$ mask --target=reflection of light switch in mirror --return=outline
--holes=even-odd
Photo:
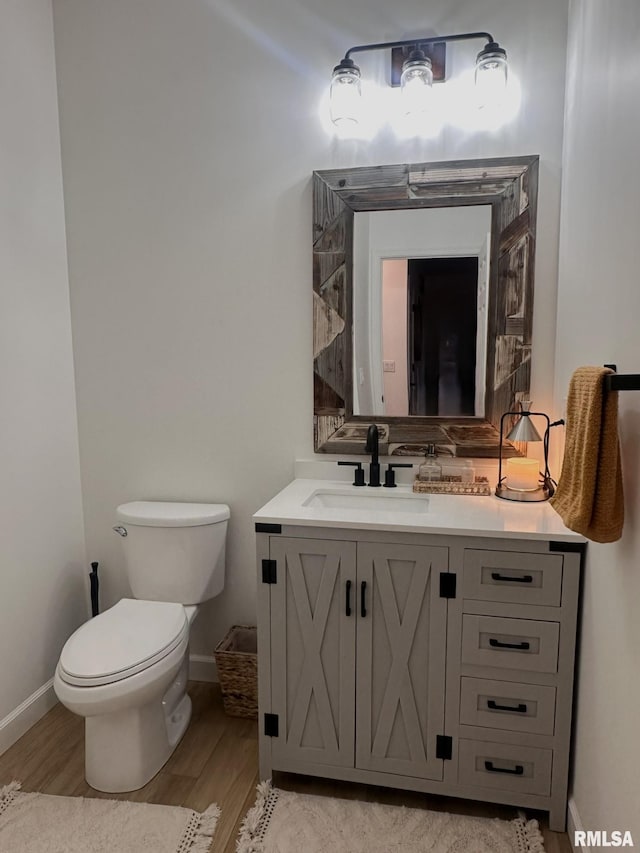
[[[364,369],[363,368],[359,368],[358,379],[359,377],[359,384],[363,386],[365,379]]]
[[[395,372],[396,367],[394,360],[383,360],[383,372]]]

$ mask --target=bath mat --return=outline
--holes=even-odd
[[[248,813],[242,825],[236,853],[379,853],[495,853],[544,853],[543,840],[536,821],[526,821],[519,818],[511,821],[463,816],[418,809],[300,794],[272,788],[268,782],[259,784],[256,803]]]
[[[102,799],[79,798],[20,792],[20,784],[16,782],[0,789],[0,853],[148,853],[209,853],[220,809],[214,804],[201,814],[187,808]]]

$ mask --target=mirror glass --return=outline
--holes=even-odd
[[[487,332],[487,300],[490,264],[491,209],[489,205],[407,210],[359,212],[354,216],[353,285],[353,344],[354,350],[353,415],[389,416],[484,417]]]
[[[529,398],[537,198],[539,157],[535,156],[401,164],[314,172],[313,179],[314,439],[316,452],[363,453],[368,425],[375,421],[381,434],[380,453],[418,456],[431,442],[459,456],[499,456],[499,423],[504,412],[518,411],[518,401]],[[517,448],[503,447],[503,456],[517,454]],[[508,432],[513,418],[504,421]]]

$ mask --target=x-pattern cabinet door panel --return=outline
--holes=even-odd
[[[447,599],[440,597],[439,575],[448,569],[448,548],[391,544],[358,543],[357,693],[356,712],[356,768],[440,780],[443,774],[443,760],[435,757],[437,736],[443,733],[445,672]],[[360,610],[364,582],[365,616]]]
[[[272,539],[271,555],[278,565],[278,581],[271,588],[271,637],[272,711],[279,716],[279,735],[272,742],[274,764],[277,769],[287,769],[287,761],[353,767],[354,759],[355,675],[355,597],[351,611],[347,615],[346,594],[348,580],[355,595],[356,565],[356,544],[352,542],[292,538]]]

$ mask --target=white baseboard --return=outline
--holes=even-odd
[[[0,721],[0,755],[8,749],[56,704],[57,700],[53,688],[53,679],[50,679],[9,714]]]
[[[218,682],[219,680],[214,656],[210,655],[206,655],[190,654],[189,678],[194,681],[209,682]]]
[[[575,846],[574,842],[574,834],[576,830],[580,831],[585,830],[578,811],[574,798],[569,798],[568,804],[567,829],[568,837],[574,853],[591,853],[591,848],[584,845]]]

